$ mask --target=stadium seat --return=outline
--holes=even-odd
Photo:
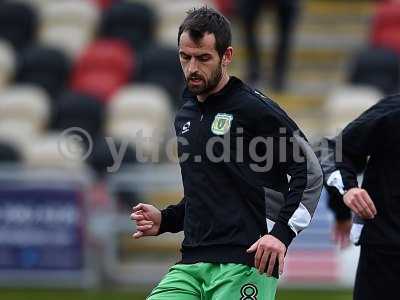
[[[34,139],[24,148],[24,156],[26,165],[30,167],[51,168],[74,169],[84,167],[84,156],[86,153],[84,147],[79,141],[79,139],[71,138],[64,138],[60,132],[54,132],[47,135],[41,136]]]
[[[160,147],[163,135],[160,131],[161,130],[149,121],[135,120],[123,119],[125,120],[115,120],[107,123],[106,133],[107,135],[117,139],[124,143],[132,144],[136,150],[138,162],[147,162],[149,158],[155,157],[157,158],[160,152]]]
[[[215,5],[220,12],[226,16],[232,16],[234,12],[234,7],[235,5],[234,0],[214,0]]]
[[[22,156],[19,150],[16,146],[9,142],[4,141],[0,139],[0,163],[12,163],[19,162],[22,160]]]
[[[30,142],[40,136],[41,133],[42,132],[31,126],[33,125],[28,121],[14,120],[7,119],[0,121],[0,139],[11,143],[17,146],[20,150],[27,146]]]
[[[371,35],[370,37],[372,45],[376,47],[381,47],[391,49],[395,51],[400,55],[400,2],[396,1],[385,1],[380,3],[379,2],[372,24]]]
[[[12,121],[15,122],[25,123],[27,128],[31,127],[31,132],[39,132],[45,129],[49,120],[50,112],[49,100],[45,91],[39,87],[30,85],[14,85],[0,93],[0,122]]]
[[[104,12],[100,26],[99,35],[103,37],[116,38],[125,40],[135,49],[140,49],[154,39],[154,32],[156,23],[154,12],[151,7],[144,3],[123,1],[117,1],[111,5],[111,7]]]
[[[357,54],[351,63],[349,81],[351,84],[362,85],[368,85],[378,89],[385,94],[390,94],[398,92],[400,87],[400,57],[392,50],[381,48],[369,48],[363,50]]]
[[[112,145],[110,146],[106,140],[104,136],[98,136],[95,140],[93,150],[88,158],[87,162],[100,178],[108,172],[114,171],[112,173],[118,172],[121,168],[132,165],[136,163],[136,157],[135,150],[130,143],[125,148],[121,148],[123,144],[122,142],[115,139],[111,139]],[[113,149],[110,147],[115,147],[116,153],[121,153],[122,157],[121,166],[113,165],[117,163],[114,158],[112,152]],[[115,167],[115,170],[111,169]],[[123,152],[119,151],[126,150]]]
[[[89,0],[93,3],[97,5],[97,7],[103,10],[105,10],[109,8],[112,4],[114,2],[119,1],[117,0]]]
[[[43,8],[42,17],[42,23],[47,24],[60,25],[58,24],[69,25],[81,26],[84,28],[88,27],[93,28],[96,26],[100,16],[99,11],[95,5],[91,1],[71,0],[59,0],[50,2]]]
[[[61,95],[55,104],[54,114],[51,128],[57,130],[64,130],[73,127],[78,127],[86,131],[90,136],[95,137],[101,133],[104,120],[104,107],[95,97],[69,91]]]
[[[110,122],[113,122],[119,120],[131,120],[142,121],[151,123],[156,127],[163,129],[167,127],[171,118],[171,114],[170,99],[167,93],[160,87],[149,84],[138,84],[136,85],[126,86],[117,93],[109,105],[109,114],[108,114]]]
[[[49,26],[44,28],[40,33],[40,40],[41,44],[59,49],[65,52],[71,60],[73,60],[80,55],[87,45],[89,44],[93,37],[93,33],[80,28],[79,26]]]
[[[168,136],[171,123],[172,114],[170,100],[168,94],[160,87],[149,84],[137,84],[135,85],[127,86],[120,90],[113,98],[108,107],[109,108],[106,129],[107,134],[117,137],[123,141],[127,141],[133,144],[138,154],[138,157],[157,157],[160,153],[160,147],[166,136]]]
[[[363,112],[383,98],[383,94],[374,87],[366,86],[346,85],[348,86],[341,86],[334,89],[328,96],[323,108],[325,119],[326,134],[333,137],[350,122],[359,116]]]
[[[184,84],[184,80],[176,48],[171,48],[158,45],[152,45],[147,48],[143,51],[143,55],[136,81],[155,84],[160,86],[167,90],[172,100],[173,105],[178,108],[181,104],[181,95]]]
[[[7,85],[14,76],[16,69],[16,60],[13,48],[12,47],[6,40],[0,40],[0,91]]]
[[[36,12],[32,7],[25,3],[15,1],[6,1],[0,3],[0,37],[9,41],[15,49],[20,50],[32,43],[36,35],[38,18]]]
[[[98,40],[89,46],[80,57],[77,62],[72,73],[71,86],[73,90],[93,95],[104,101],[108,101],[114,93],[133,76],[135,68],[135,58],[133,50],[123,41],[117,40]]]
[[[57,49],[41,46],[33,46],[25,49],[21,54],[18,60],[18,66],[17,70],[16,81],[20,83],[31,83],[43,87],[48,92],[51,97],[57,97],[59,93],[63,91],[65,87],[68,74],[70,70],[70,62],[66,55]]]
[[[158,20],[156,28],[157,41],[165,45],[176,48],[177,44],[177,35],[179,26],[182,21],[186,16],[186,12],[195,7],[200,7],[206,5],[211,6],[213,1],[205,0],[176,0],[172,1],[158,0],[140,0],[151,6],[154,10]]]
[[[43,8],[41,27],[39,31],[39,38],[42,43],[59,48],[67,52],[72,58],[78,55],[91,40],[93,38],[100,16],[98,8],[92,3],[88,1],[72,0],[60,0],[51,2]]]

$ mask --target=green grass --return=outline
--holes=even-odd
[[[137,293],[128,291],[108,290],[104,291],[100,290],[88,291],[66,290],[55,290],[33,289],[0,289],[0,299],[3,300],[138,300],[145,299],[146,293]],[[277,296],[277,300],[351,300],[351,292],[347,291],[318,291],[296,290],[279,290]]]

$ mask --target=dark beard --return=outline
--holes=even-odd
[[[211,91],[218,85],[222,77],[222,68],[220,64],[219,64],[217,68],[211,73],[211,78],[207,81],[203,80],[204,85],[193,87],[195,86],[190,86],[189,81],[190,80],[187,80],[187,84],[189,91],[196,95],[208,94]]]

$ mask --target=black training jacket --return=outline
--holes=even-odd
[[[321,142],[317,150],[325,175],[326,184],[336,190],[336,194],[331,193],[331,205],[339,220],[350,216],[349,210],[344,204],[342,195],[348,190],[359,185],[357,178],[357,174],[364,173],[362,186],[369,194],[377,209],[377,214],[374,219],[363,220],[359,217],[355,217],[351,235],[352,241],[358,244],[400,246],[400,95],[386,97],[377,103],[352,122],[334,139]]]
[[[184,230],[184,240],[182,244],[182,263],[212,262],[217,263],[237,263],[254,266],[254,254],[247,254],[245,250],[262,236],[268,233],[276,237],[288,246],[294,237],[309,224],[317,205],[323,183],[321,167],[313,151],[305,138],[296,125],[278,105],[257,91],[250,88],[235,77],[231,77],[229,81],[221,91],[210,96],[202,103],[186,89],[183,94],[184,104],[176,115],[175,124],[184,190],[184,197],[180,203],[170,206],[163,210],[160,232],[177,232]]]

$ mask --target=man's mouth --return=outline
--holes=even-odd
[[[194,77],[189,77],[189,82],[194,84],[198,84],[202,82],[204,80],[200,77],[192,76]]]

